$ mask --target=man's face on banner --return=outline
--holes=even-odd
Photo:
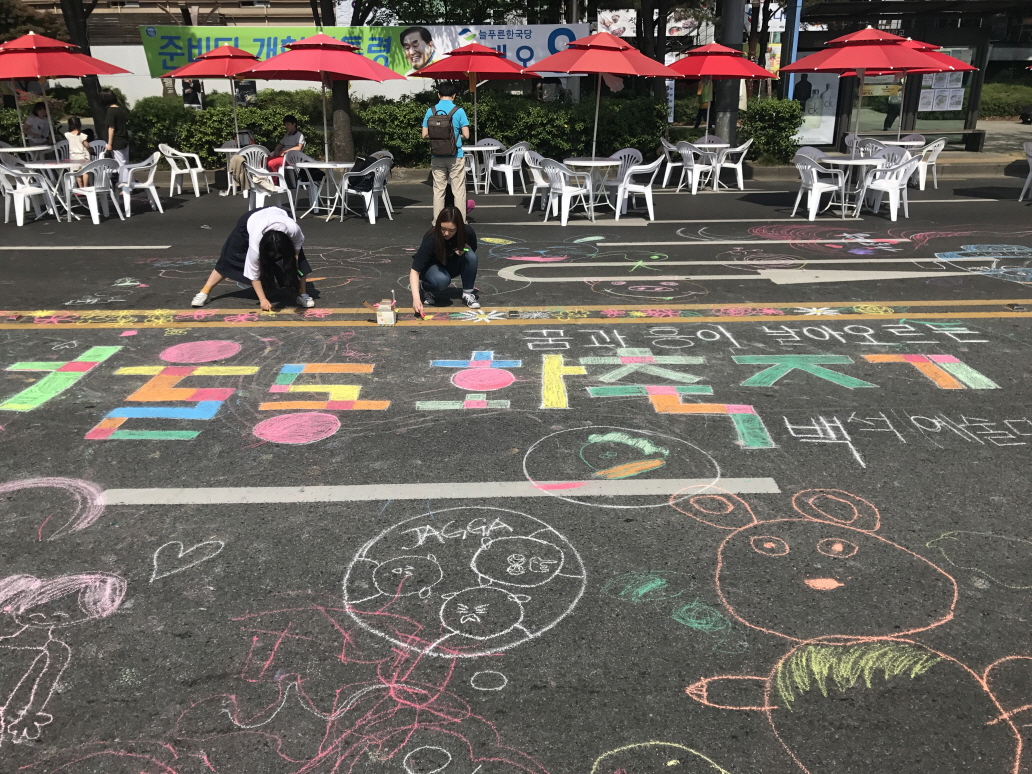
[[[413,69],[418,70],[427,65],[433,57],[435,49],[433,41],[425,41],[420,31],[411,31],[400,40],[406,56],[410,63]]]

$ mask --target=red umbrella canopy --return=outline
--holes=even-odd
[[[77,46],[30,32],[24,36],[0,45],[0,80],[75,77],[91,75],[107,75],[126,74],[130,71],[77,52]]]
[[[684,77],[696,79],[706,77],[716,80],[774,78],[773,74],[744,57],[740,51],[717,44],[708,44],[686,52],[686,56],[668,67]]]
[[[907,39],[897,35],[879,30],[869,26],[862,30],[844,35],[828,42],[827,46],[832,46],[866,44],[886,44],[890,43],[894,44],[903,42]]]
[[[221,78],[226,79],[233,78],[240,73],[253,67],[258,61],[255,56],[241,49],[228,45],[215,48],[199,57],[195,61],[189,63],[167,73],[161,77],[174,78]]]
[[[908,38],[899,44],[920,51],[937,51],[943,47],[937,45],[914,40],[912,38]]]
[[[251,78],[281,80],[303,80],[322,81],[324,73],[332,80],[368,80],[380,82],[404,77],[390,69],[357,53],[359,49],[352,45],[320,33],[311,37],[287,45],[287,50],[237,75]]]
[[[445,58],[426,66],[412,75],[438,79],[460,79],[472,74],[479,80],[507,80],[524,79],[540,77],[536,74],[526,72],[520,67],[509,60],[500,52],[477,43],[473,43],[450,51]]]
[[[887,43],[850,43],[832,46],[781,68],[781,72],[828,72],[844,74],[860,70],[890,72],[919,71],[937,67],[940,63],[933,59],[928,52],[922,52],[900,45],[894,41]]]
[[[624,41],[608,33],[601,32],[569,43],[567,48],[542,60],[526,70],[531,72],[550,73],[633,75],[652,77],[679,78],[680,74],[648,57]]]

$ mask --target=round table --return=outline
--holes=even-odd
[[[860,189],[859,185],[853,190],[849,184],[849,179],[853,169],[868,167],[882,167],[885,163],[885,159],[865,157],[848,157],[824,156],[819,163],[845,167],[845,175],[843,195],[843,219],[845,215],[845,211],[849,204],[848,195],[858,195]],[[857,206],[855,218],[859,216],[859,206]]]
[[[63,188],[63,197],[55,195],[55,201],[60,201],[64,206],[68,214],[68,222],[74,217],[71,208],[71,192],[75,178],[74,172],[85,166],[89,162],[65,160],[61,161],[28,162],[23,165],[26,169],[48,172],[53,171],[61,171],[61,176],[57,182],[51,181],[53,195],[60,194],[58,187]],[[60,219],[59,213],[55,213],[59,221]]]
[[[50,145],[42,145],[40,146],[3,147],[0,147],[0,153],[31,153],[49,151],[53,150],[54,146]]]
[[[882,144],[889,146],[893,146],[905,148],[912,148],[923,147],[924,143],[923,141],[915,140],[881,140]]]
[[[229,174],[229,165],[231,158],[241,150],[241,146],[227,143],[221,146],[213,148],[214,152],[226,154],[226,172],[229,186],[228,195],[235,195],[237,192],[236,180]]]
[[[605,187],[612,169],[618,169],[621,164],[621,160],[608,157],[572,157],[562,160],[565,165],[575,169],[586,169],[590,174],[593,204],[605,203],[611,207]]]
[[[339,181],[334,179],[332,172],[337,171],[344,173],[348,172],[355,166],[354,162],[311,161],[313,162],[299,162],[294,165],[296,169],[320,170],[325,174],[319,184],[319,189],[314,201],[306,212],[301,215],[299,219],[314,211],[322,209],[321,202],[329,201],[327,223],[332,216],[338,201],[342,201],[342,219],[344,206],[342,194]],[[331,186],[335,189],[331,197],[328,187]]]
[[[719,151],[728,149],[732,146],[728,143],[692,143],[701,150],[713,153],[714,159],[714,168],[712,173],[713,183],[713,190],[716,191],[721,184],[719,180],[719,166],[720,156]]]
[[[505,149],[497,146],[472,144],[474,145],[463,145],[462,150],[464,154],[471,151],[474,155],[470,157],[473,163],[474,185],[474,192],[479,193],[479,187],[482,182],[484,189],[483,193],[487,194],[490,184],[491,172],[495,158],[499,152],[505,153]],[[477,154],[484,154],[482,159]]]

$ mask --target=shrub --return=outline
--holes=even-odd
[[[745,111],[740,114],[738,139],[743,142],[751,138],[753,142],[750,155],[764,163],[779,164],[790,163],[798,147],[793,138],[802,123],[802,106],[794,100],[769,99],[755,102]]]
[[[979,117],[1009,117],[1018,116],[1026,106],[1032,104],[1032,87],[1019,85],[996,83],[990,83],[983,86],[979,113]]]
[[[130,112],[131,157],[136,158],[144,158],[158,149],[158,144],[164,143],[180,150],[185,150],[184,143],[194,135],[193,125],[196,111],[184,107],[180,98],[147,97],[138,101]]]
[[[478,99],[479,137],[492,137],[509,146],[522,141],[529,142],[532,148],[546,158],[560,159],[570,155],[570,105],[564,102],[540,102],[517,96],[494,92],[482,92]],[[465,107],[472,123],[473,113],[471,105],[465,103]]]
[[[17,115],[15,109],[0,109],[0,139],[8,143],[13,146],[19,146],[22,144]]]
[[[64,101],[64,108],[65,114],[86,117],[91,115],[83,87],[55,87],[47,91],[54,97]],[[121,104],[129,110],[130,104],[124,94],[119,88],[103,84],[102,88],[109,89],[115,94]]]
[[[666,129],[667,107],[666,101],[647,96],[630,99],[603,99],[599,109],[597,155],[608,155],[626,147],[641,149],[647,162],[660,144],[660,138]],[[584,100],[572,108],[571,123],[571,150],[576,154],[591,155],[595,104],[590,100]]]
[[[375,131],[382,148],[389,150],[395,155],[396,163],[403,166],[426,165],[429,161],[428,143],[421,138],[421,124],[428,105],[424,102],[407,96],[397,101],[373,101],[353,104],[353,115],[357,114],[362,123]]]

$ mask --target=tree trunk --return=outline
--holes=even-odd
[[[91,51],[88,37],[87,24],[88,13],[81,0],[61,0],[62,13],[69,35],[71,42],[78,46],[83,54],[90,55]],[[106,111],[100,103],[99,95],[100,89],[99,79],[95,76],[87,76],[82,79],[85,93],[93,120],[98,139],[106,138],[105,115]]]
[[[333,135],[331,149],[333,160],[350,162],[355,160],[355,150],[350,113],[351,103],[348,81],[334,81],[332,85],[332,109]]]
[[[668,0],[657,0],[658,15],[654,45],[655,53],[655,59],[662,64],[665,64],[667,48],[667,31],[672,2]],[[654,78],[654,91],[656,98],[665,101],[667,98],[666,79]]]

